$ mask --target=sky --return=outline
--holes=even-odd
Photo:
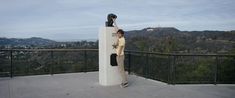
[[[39,37],[46,38],[58,41],[69,41],[98,39],[98,33],[100,28],[104,26],[106,19],[107,14],[112,13],[116,14],[118,16],[117,21],[118,26],[126,31],[131,30],[137,30],[142,29],[148,27],[174,27],[180,30],[185,31],[191,31],[198,30],[196,31],[207,30],[235,30],[235,0],[0,0],[0,37],[16,38],[20,38]]]

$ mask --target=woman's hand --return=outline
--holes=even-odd
[[[119,29],[116,23],[116,18],[112,18],[114,27],[115,27],[115,31],[119,31],[117,30]]]
[[[112,45],[115,50],[117,48],[117,44],[113,43],[115,44]]]

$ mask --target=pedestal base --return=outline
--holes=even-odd
[[[104,27],[100,29],[99,34],[99,82],[101,85],[108,86],[121,84],[121,77],[119,72],[117,66],[111,66],[110,61],[110,55],[113,53],[115,53],[115,49],[113,49],[112,45],[115,43],[116,39],[116,32],[114,27]]]

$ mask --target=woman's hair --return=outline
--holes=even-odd
[[[121,34],[124,35],[124,31],[121,29],[120,29],[116,32]]]

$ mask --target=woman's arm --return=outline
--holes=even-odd
[[[116,21],[115,17],[114,19],[113,17],[113,24],[116,32],[117,32],[119,28],[118,27]]]
[[[124,46],[120,46],[120,48],[117,54],[119,56],[120,56],[122,51],[124,48]]]
[[[113,18],[113,23],[115,30],[116,33],[119,29],[116,23],[116,18]],[[116,47],[118,44],[118,37],[116,41],[114,44]]]

